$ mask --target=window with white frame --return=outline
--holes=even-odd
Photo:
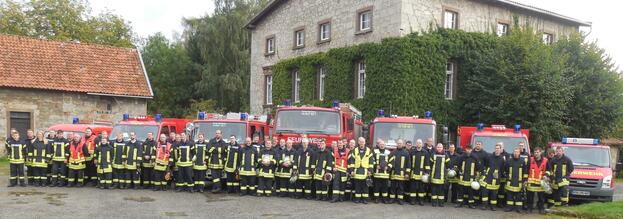
[[[444,10],[444,28],[451,29],[458,29],[458,13],[454,11],[446,10]]]
[[[272,79],[272,75],[266,75],[265,78],[266,87],[265,88],[265,95],[266,97],[265,101],[266,105],[271,105],[272,103],[272,86],[273,84]]]
[[[366,11],[364,11],[359,13],[359,25],[358,30],[361,31],[366,31],[371,29],[372,25],[372,11],[370,10]]]
[[[324,96],[325,86],[325,70],[324,66],[320,66],[318,69],[318,98],[319,100],[323,100]]]
[[[303,29],[295,31],[295,47],[299,48],[304,47],[305,41],[305,33]]]
[[[357,98],[363,98],[365,94],[365,85],[366,69],[366,65],[364,61],[362,61],[358,63],[357,72]]]
[[[508,24],[504,23],[497,23],[497,35],[499,36],[503,36],[508,34],[509,26]]]
[[[329,22],[324,23],[320,24],[319,29],[319,40],[322,41],[326,41],[330,40],[331,34],[331,23]]]
[[[274,54],[275,50],[275,37],[270,37],[266,39],[266,54]]]
[[[446,77],[444,93],[446,99],[451,100],[453,99],[453,88],[454,76],[456,68],[456,64],[453,62],[447,62],[446,69]]]
[[[300,85],[301,81],[299,72],[298,70],[293,72],[293,76],[294,82],[293,81],[294,101],[295,103],[299,103],[300,101]]]
[[[553,34],[547,33],[543,33],[542,39],[544,44],[549,45],[553,43],[554,39],[554,38]]]

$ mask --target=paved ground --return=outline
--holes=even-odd
[[[538,214],[524,214],[484,211],[477,209],[459,209],[449,206],[442,208],[434,208],[430,206],[424,206],[372,204],[362,205],[349,202],[345,203],[334,204],[323,202],[271,197],[240,197],[236,195],[225,195],[177,193],[172,191],[164,192],[155,192],[148,190],[103,190],[92,188],[11,187],[4,186],[8,179],[4,176],[0,176],[0,218],[42,218],[47,217],[58,218],[62,217],[79,218],[165,218],[169,217],[208,218],[360,218],[500,218],[539,218]]]

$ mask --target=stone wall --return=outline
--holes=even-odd
[[[0,141],[2,145],[0,151],[4,151],[4,142],[8,134],[9,128],[9,111],[27,112],[31,113],[32,128],[35,130],[47,130],[48,127],[55,124],[72,122],[73,117],[78,117],[82,120],[102,120],[116,122],[122,119],[123,112],[136,115],[146,115],[147,111],[146,99],[121,97],[113,97],[89,95],[81,93],[37,90],[31,89],[22,89],[0,88]],[[107,110],[110,103],[111,111]],[[20,133],[23,138],[26,133]]]

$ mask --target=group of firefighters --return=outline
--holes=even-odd
[[[84,136],[74,135],[69,139],[64,139],[61,129],[46,136],[41,132],[28,131],[26,138],[22,139],[17,131],[13,130],[6,144],[10,165],[10,186],[26,186],[26,177],[29,184],[35,186],[57,186],[80,187],[87,184],[103,189],[116,188],[142,188],[156,191],[174,187],[176,191],[203,192],[206,185],[206,172],[209,171],[213,194],[225,189],[230,193],[245,195],[292,197],[336,202],[351,200],[356,203],[366,203],[371,195],[375,202],[421,205],[428,201],[434,206],[443,207],[448,200],[459,208],[464,206],[495,211],[497,206],[506,205],[506,211],[533,210],[535,203],[540,213],[544,212],[546,202],[548,207],[564,205],[568,202],[569,177],[573,169],[573,164],[560,147],[543,154],[543,149],[535,147],[531,156],[526,152],[524,143],[520,143],[509,153],[505,152],[503,143],[497,143],[492,154],[484,151],[482,143],[478,141],[474,146],[468,145],[462,150],[451,144],[446,148],[440,143],[435,146],[432,139],[416,140],[415,145],[410,141],[397,140],[396,150],[389,151],[382,139],[378,139],[374,146],[367,145],[364,138],[333,141],[328,145],[323,139],[312,145],[304,135],[300,144],[294,145],[291,140],[264,138],[264,144],[260,144],[259,135],[245,138],[244,144],[238,144],[236,136],[230,136],[227,142],[219,129],[213,138],[207,140],[203,133],[198,133],[197,141],[190,140],[186,133],[165,135],[161,134],[158,139],[154,139],[153,133],[148,133],[145,141],[138,141],[134,132],[129,134],[129,140],[125,141],[123,133],[117,133],[113,141],[109,141],[108,133],[102,131],[101,136],[94,136],[91,129],[87,129]]]

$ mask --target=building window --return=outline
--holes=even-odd
[[[272,78],[273,80],[272,75],[266,75],[265,78],[266,87],[265,88],[265,93],[266,97],[265,101],[266,105],[271,105],[272,103],[272,87],[273,83]]]
[[[275,53],[275,37],[273,36],[266,38],[266,46],[265,51],[266,55],[271,55]]]
[[[329,22],[324,22],[326,23],[321,23],[319,26],[319,41],[322,42],[329,41],[331,36],[331,23]]]
[[[293,72],[293,80],[294,78],[293,85],[294,101],[295,103],[299,103],[300,101],[300,85],[301,81],[299,72],[298,70]]]
[[[303,48],[305,43],[305,34],[304,29],[298,29],[300,30],[296,30],[294,34],[294,47],[297,48]]]
[[[325,85],[325,68],[322,66],[321,65],[318,69],[318,99],[322,101],[324,97]]]
[[[497,23],[497,30],[496,32],[498,36],[501,36],[508,35],[509,25],[505,23]]]
[[[547,33],[543,33],[542,39],[544,44],[549,45],[553,44],[554,38],[553,34]]]
[[[362,61],[358,63],[357,72],[357,98],[363,98],[365,94],[365,88],[366,66],[365,62]]]
[[[445,97],[448,101],[453,99],[453,95],[454,77],[456,70],[456,63],[452,62],[447,62],[446,69],[446,77],[444,93]]]
[[[358,31],[361,32],[367,31],[371,30],[372,26],[372,12],[371,10],[367,10],[358,13]]]
[[[458,12],[453,11],[449,10],[444,10],[444,14],[443,19],[444,28],[451,29],[458,29]]]

